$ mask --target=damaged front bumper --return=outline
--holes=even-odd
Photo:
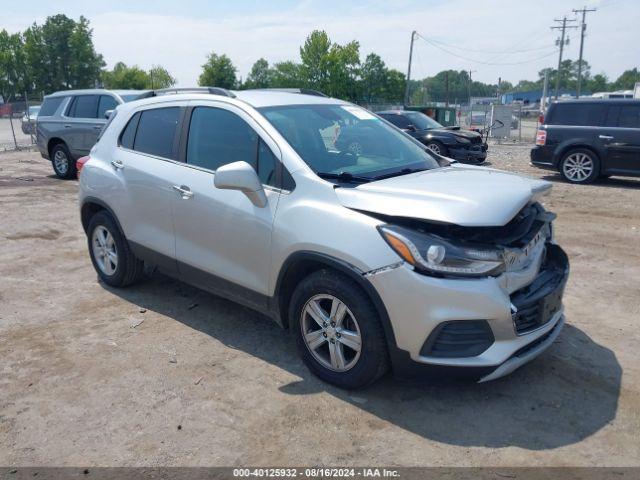
[[[406,378],[429,374],[440,374],[467,377],[479,381],[488,381],[506,375],[534,358],[551,345],[564,325],[563,309],[561,301],[569,270],[568,258],[560,247],[548,242],[542,252],[524,268],[515,272],[507,272],[499,276],[474,279],[440,278],[419,274],[406,264],[369,275],[369,279],[384,303],[392,326],[395,342],[391,357],[396,376]],[[472,343],[476,337],[483,350],[479,353]]]

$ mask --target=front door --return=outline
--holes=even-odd
[[[610,106],[607,115],[606,128],[599,134],[599,139],[603,144],[607,153],[603,167],[603,171],[624,174],[640,174],[640,105],[628,104]]]
[[[277,146],[245,112],[233,106],[220,104],[220,106],[194,106],[187,111],[185,122],[190,122],[183,149],[185,162],[176,166],[180,170],[175,180],[174,221],[176,236],[176,256],[181,276],[184,280],[251,306],[264,307],[269,290],[269,274],[271,263],[272,226],[280,194],[276,187]],[[255,168],[265,187],[268,203],[264,208],[256,207],[241,191],[217,189],[214,185],[215,170],[220,166],[237,161],[245,161]]]

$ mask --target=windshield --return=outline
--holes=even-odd
[[[405,112],[404,115],[409,119],[410,123],[414,125],[417,130],[425,130],[437,128],[443,128],[443,126],[428,116],[422,113],[418,112]]]
[[[373,180],[381,176],[391,176],[395,173],[401,174],[413,171],[437,168],[439,164],[420,144],[364,109],[350,105],[293,105],[289,106],[264,107],[259,110],[267,119],[284,137],[306,163],[317,173],[339,175],[344,179],[357,176],[360,180]]]

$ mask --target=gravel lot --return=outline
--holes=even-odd
[[[573,186],[528,165],[528,146],[491,146],[489,159],[493,166],[551,180],[555,186],[545,205],[558,214],[556,237],[571,256],[572,270],[565,297],[567,324],[556,343],[543,356],[508,377],[488,384],[451,383],[409,384],[386,378],[365,391],[345,392],[319,382],[300,363],[289,335],[259,314],[157,274],[145,283],[118,292],[99,284],[90,262],[77,210],[77,183],[53,178],[51,166],[34,152],[0,153],[0,449],[0,465],[113,466],[317,465],[552,466],[640,466],[640,333],[640,180],[614,179],[591,186]]]

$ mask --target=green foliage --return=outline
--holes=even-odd
[[[152,67],[148,72],[135,65],[130,67],[122,62],[117,62],[111,71],[103,70],[102,77],[103,87],[110,89],[136,89],[140,90],[149,89],[158,89],[170,87],[177,82],[164,67],[157,65]]]
[[[202,66],[203,70],[198,80],[199,86],[205,86],[218,87],[230,89],[235,88],[237,83],[236,74],[236,69],[229,57],[225,55],[218,55],[212,52],[208,55],[207,62]]]
[[[243,88],[265,88],[269,87],[271,83],[272,71],[269,67],[268,61],[263,58],[261,58],[254,63],[245,83],[243,84]]]
[[[612,85],[612,89],[617,90],[633,90],[636,82],[640,82],[640,73],[638,68],[633,68],[622,73],[618,78]]]
[[[0,95],[8,102],[10,97],[23,92],[29,88],[28,81],[28,75],[25,67],[24,50],[24,46],[21,34],[9,34],[5,29],[0,32]]]
[[[301,65],[291,61],[286,61],[284,62],[276,63],[271,70],[269,87],[276,88],[296,88],[306,84],[303,74]]]

